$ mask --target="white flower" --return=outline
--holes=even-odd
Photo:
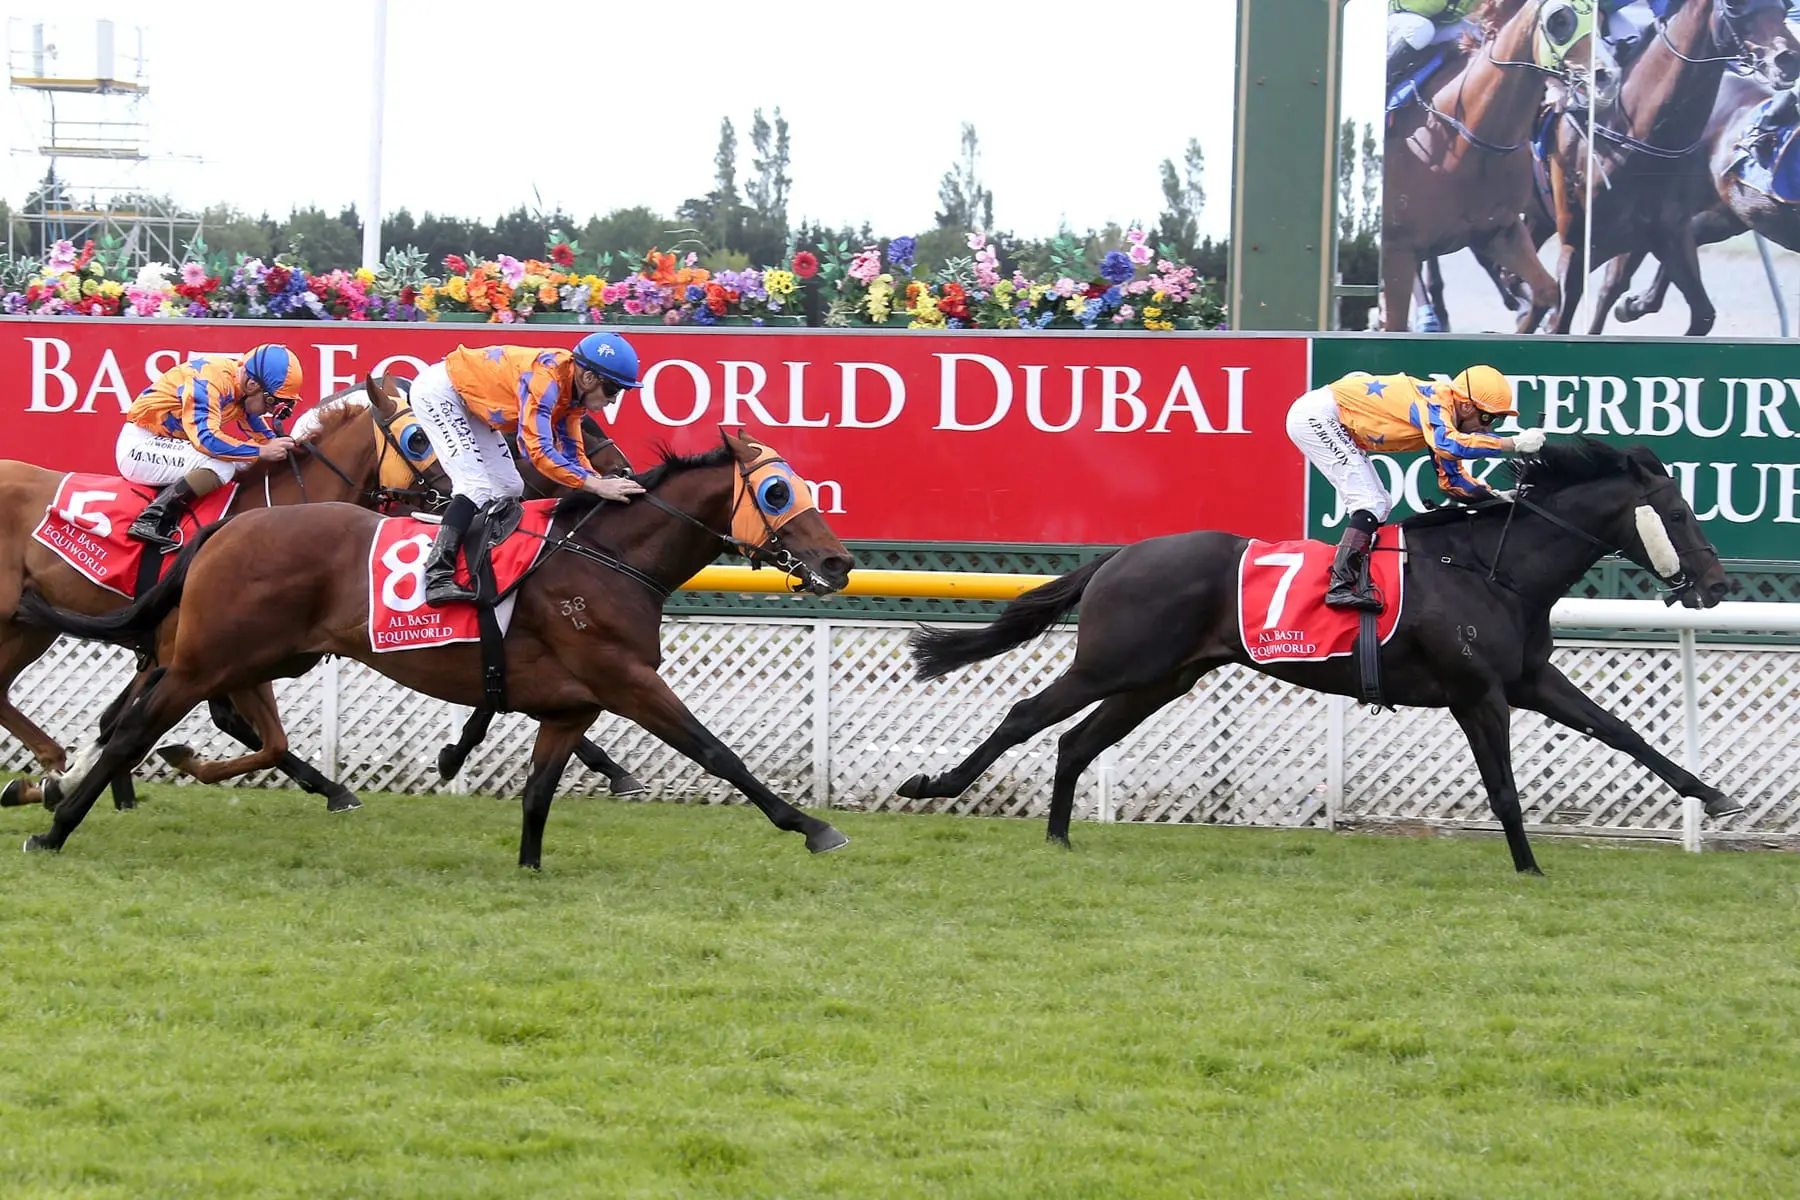
[[[170,265],[159,262],[148,262],[140,270],[135,281],[135,287],[146,290],[160,290],[168,286],[173,277],[173,269]]]

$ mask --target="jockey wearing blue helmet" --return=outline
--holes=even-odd
[[[596,332],[583,337],[574,348],[573,357],[576,365],[594,372],[615,386],[606,390],[609,399],[621,390],[641,388],[642,384],[638,376],[638,359],[635,350],[621,335],[608,332]]]

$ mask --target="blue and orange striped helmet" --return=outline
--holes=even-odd
[[[243,367],[245,375],[259,384],[272,402],[287,401],[288,408],[302,397],[304,375],[298,356],[286,347],[278,344],[263,344],[253,348],[243,357]]]

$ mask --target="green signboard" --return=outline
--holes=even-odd
[[[1316,338],[1312,344],[1312,384],[1318,387],[1354,370],[1447,378],[1475,363],[1492,364],[1511,378],[1521,418],[1495,427],[1502,434],[1537,425],[1551,435],[1586,435],[1617,444],[1649,446],[1673,473],[1722,558],[1800,561],[1800,344],[1589,340],[1385,336],[1380,338]],[[1371,455],[1395,499],[1395,520],[1443,499],[1426,455]],[[1335,541],[1343,517],[1330,484],[1309,469],[1307,512],[1309,535]],[[1476,464],[1478,478],[1492,471],[1498,486],[1511,486],[1512,478],[1503,458]]]

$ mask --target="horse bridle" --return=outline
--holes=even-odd
[[[1603,557],[1622,553],[1622,546],[1600,538],[1531,500],[1525,495],[1526,481],[1524,477],[1527,467],[1522,464],[1518,469],[1518,489],[1512,499],[1496,498],[1496,502],[1510,505],[1488,574],[1489,582],[1498,582],[1499,567],[1515,513],[1520,507],[1569,533],[1575,534],[1601,550]],[[1695,589],[1697,582],[1682,565],[1673,578],[1664,578],[1652,568],[1651,573],[1662,583],[1667,584],[1666,595],[1669,601]],[[1672,479],[1646,490],[1646,501],[1661,487],[1678,487]],[[1678,559],[1683,553],[1683,548],[1676,548]]]
[[[297,458],[299,452],[304,452],[317,459],[342,481],[362,501],[372,502],[375,509],[386,512],[403,503],[414,503],[429,510],[438,508],[448,497],[428,483],[429,476],[408,457],[396,441],[390,423],[411,408],[398,405],[393,414],[385,417],[371,405],[370,413],[380,434],[380,448],[375,466],[375,483],[365,490],[316,445],[310,442],[298,442],[288,460],[303,503],[308,500],[307,491]],[[380,483],[381,470],[390,448],[407,464],[413,486],[392,489]],[[286,436],[279,420],[274,420],[274,427],[279,435]]]
[[[752,570],[768,564],[789,579],[799,579],[803,588],[807,582],[826,584],[811,567],[781,544],[779,534],[760,504],[755,506],[768,536],[763,544],[753,544],[730,533],[722,533],[697,518],[646,491],[637,501],[644,502],[699,529],[751,561]],[[495,603],[516,591],[545,561],[562,549],[627,576],[667,600],[670,590],[644,572],[605,551],[573,540],[574,534],[601,509],[602,502],[594,504],[577,522],[556,539],[527,530],[522,531],[547,543],[547,551],[538,555],[531,567],[496,598]],[[735,524],[738,508],[746,495],[754,496],[750,481],[753,472],[777,463],[792,469],[783,456],[769,456],[748,464],[734,457],[742,487],[736,490],[727,526]]]
[[[1502,146],[1482,139],[1455,117],[1438,109],[1425,98],[1421,90],[1415,89],[1412,98],[1431,116],[1448,126],[1478,149],[1497,155],[1514,153],[1529,144],[1529,138],[1510,146]],[[1483,41],[1482,49],[1489,61],[1499,68],[1521,67],[1547,75],[1572,88],[1576,86],[1576,78],[1565,54],[1558,57],[1561,68],[1545,66],[1532,60],[1501,60],[1494,56],[1493,44],[1499,33],[1493,30]],[[1551,0],[1537,0],[1533,18],[1534,25],[1541,23],[1544,6]],[[1458,98],[1459,102],[1466,82],[1458,79]]]

